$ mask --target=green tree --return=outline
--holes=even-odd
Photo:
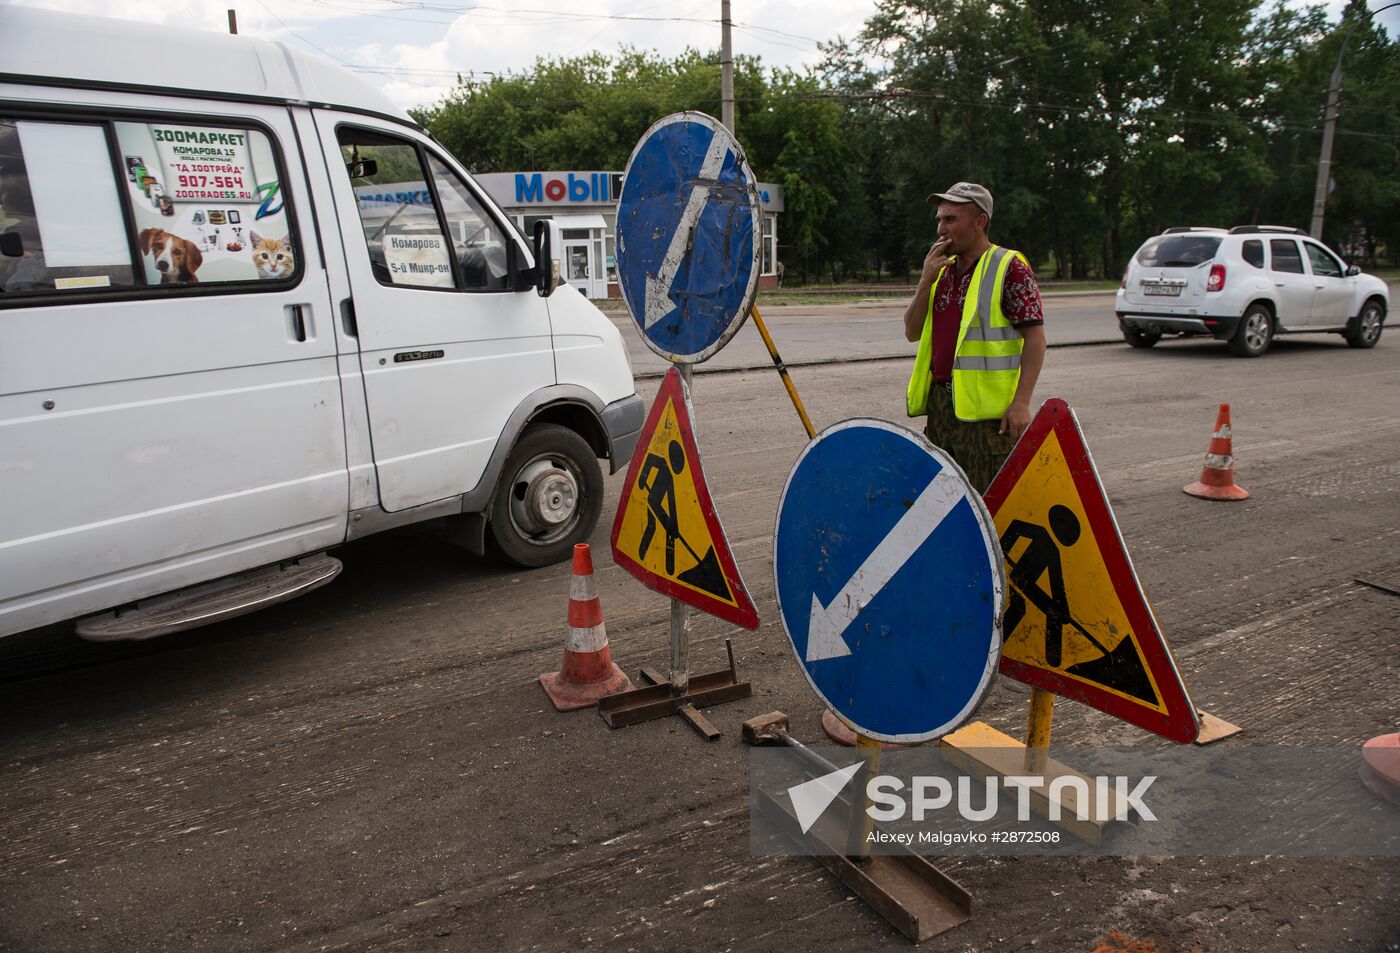
[[[882,0],[857,39],[832,43],[815,71],[767,70],[756,57],[736,57],[737,134],[759,179],[782,184],[786,199],[778,246],[790,280],[843,279],[867,272],[905,274],[919,266],[936,232],[926,195],[963,179],[984,182],[997,197],[992,240],[1023,250],[1038,268],[1057,277],[1117,276],[1140,241],[1172,225],[1308,224],[1327,80],[1348,33],[1344,85],[1325,238],[1342,251],[1369,258],[1400,249],[1400,49],[1354,0],[1335,25],[1320,7],[1260,7],[1260,0],[1099,0],[1092,4],[1045,0],[1006,5],[984,0]],[[626,48],[617,54],[539,60],[525,71],[460,86],[417,118],[473,171],[624,167],[637,140],[658,117],[687,109],[719,114],[719,54],[689,50],[674,58]]]
[[[466,167],[476,172],[578,168],[623,169],[638,139],[653,122],[670,113],[693,109],[716,115],[721,111],[719,54],[689,50],[670,61],[648,52],[624,50],[615,59],[598,53],[570,59],[539,59],[531,70],[460,85],[434,107],[415,115]],[[862,205],[842,198],[859,194],[861,161],[858,147],[842,128],[842,107],[813,76],[789,70],[766,72],[757,57],[736,57],[737,134],[758,179],[783,185],[786,205],[779,234],[783,250],[814,276],[826,267],[839,277],[868,259],[868,228]]]

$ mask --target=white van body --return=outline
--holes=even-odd
[[[478,552],[488,545],[523,566],[559,561],[593,530],[601,507],[600,457],[615,470],[630,458],[644,414],[618,330],[575,289],[553,283],[558,261],[541,261],[505,217],[448,153],[391,102],[349,73],[276,42],[0,6],[0,234],[0,368],[0,636],[83,616],[78,631],[92,638],[147,637],[236,614],[329,581],[339,564],[316,553],[382,529],[446,515],[454,538]],[[377,182],[400,183],[392,195],[375,192]]]

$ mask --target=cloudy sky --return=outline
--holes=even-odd
[[[716,49],[720,41],[720,0],[382,0],[0,0],[0,5],[15,3],[148,22],[226,30],[228,7],[236,9],[240,33],[279,40],[345,65],[385,90],[389,98],[405,107],[435,103],[460,72],[482,74],[524,69],[539,56],[572,56],[595,50],[611,53],[623,44],[673,55],[687,47]],[[818,42],[854,36],[875,7],[875,0],[732,0],[734,51],[761,56],[766,65],[799,67],[819,60]],[[1400,7],[1380,15],[1393,34],[1400,31]],[[1334,18],[1343,5],[1341,0],[1327,0],[1326,8]],[[1390,0],[1370,0],[1374,10]]]
[[[458,74],[520,71],[540,56],[572,56],[595,50],[612,53],[623,44],[673,55],[687,46],[712,50],[720,46],[720,0],[338,0],[0,0],[0,5],[12,3],[136,20],[226,30],[228,7],[236,9],[239,32],[282,41],[350,67],[405,107],[436,102]],[[760,55],[766,65],[798,66],[819,60],[818,42],[855,34],[875,7],[875,0],[732,0],[734,52]]]

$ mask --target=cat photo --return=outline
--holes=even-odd
[[[293,251],[288,235],[278,239],[260,237],[255,231],[250,233],[252,259],[257,271],[258,279],[283,279],[288,277],[294,272],[295,260]]]

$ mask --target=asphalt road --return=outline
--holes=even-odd
[[[332,586],[269,611],[146,646],[128,657],[48,631],[0,642],[4,718],[0,725],[0,950],[7,951],[906,950],[909,944],[809,858],[756,857],[749,851],[743,718],[782,708],[799,737],[817,739],[820,705],[798,670],[775,612],[770,540],[781,482],[806,439],[773,371],[696,375],[700,447],[711,490],[763,623],[752,635],[705,616],[693,626],[694,669],[718,668],[729,636],[754,697],[708,711],[725,736],[707,745],[674,719],[612,732],[591,711],[556,715],[535,680],[560,662],[569,567],[518,573],[455,551],[430,524],[344,546],[345,575]],[[1198,705],[1247,729],[1224,745],[1357,745],[1400,724],[1400,599],[1354,581],[1360,576],[1400,586],[1400,339],[1392,330],[1373,351],[1350,350],[1337,338],[1281,339],[1264,359],[1241,361],[1213,342],[1173,342],[1145,352],[1118,345],[1053,349],[1038,392],[1075,406],[1139,574]],[[928,951],[1089,950],[1112,929],[1168,951],[1394,951],[1400,942],[1400,867],[1392,858],[1135,857],[1106,859],[964,858],[943,863],[977,898],[973,921],[922,946]],[[611,564],[605,520],[593,537],[599,589],[615,656],[626,669],[666,666],[668,604]],[[818,427],[858,414],[899,418],[907,359],[799,366],[793,375]],[[1244,504],[1212,504],[1180,493],[1198,475],[1219,401],[1232,402],[1238,478],[1254,495]],[[1055,708],[1057,741],[1153,746],[1153,736],[1066,701]],[[825,319],[848,355],[889,339],[889,315],[852,318],[844,311]],[[978,717],[1014,735],[1024,730],[1026,693],[1002,678]],[[817,359],[823,344],[805,343],[775,308],[775,333],[793,362]],[[605,514],[613,513],[622,477],[611,477]],[[39,663],[52,673],[18,677]]]
[[[764,304],[760,295],[757,303],[784,362],[789,366],[913,356],[917,345],[904,341],[902,319],[905,302],[894,299],[872,299],[836,305]],[[1052,346],[1116,342],[1122,340],[1113,311],[1114,294],[1071,292],[1045,296],[1047,342]],[[746,322],[721,352],[697,368],[697,373],[771,367],[771,358],[753,322]],[[670,364],[649,349],[634,329],[632,319],[625,311],[609,315],[624,334],[635,374],[644,377],[663,374]]]
[[[837,305],[765,304],[761,294],[756,301],[785,364],[791,366],[914,356],[916,344],[904,341],[902,319],[906,301],[892,298],[868,299]],[[1114,312],[1114,292],[1051,292],[1044,294],[1047,343],[1052,347],[1115,343],[1123,341]],[[697,373],[771,367],[772,363],[763,340],[751,321],[745,323],[721,352],[697,368]],[[637,377],[661,376],[670,365],[643,342],[626,311],[609,314],[615,325],[621,330]],[[1290,340],[1339,341],[1336,334],[1290,335]],[[1390,283],[1391,301],[1400,301],[1400,283]]]

